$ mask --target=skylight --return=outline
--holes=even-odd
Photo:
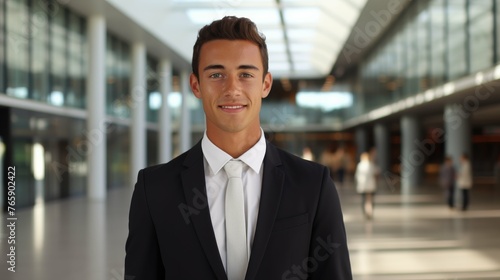
[[[132,0],[107,0],[123,11],[184,58],[188,63],[191,59],[192,49],[198,30],[204,25],[228,15],[232,15],[249,18],[256,23],[260,31],[266,36],[270,61],[270,67],[275,78],[320,78],[329,74],[341,49],[367,0],[264,0],[246,1],[236,0],[232,1],[190,0],[146,0],[142,1]]]

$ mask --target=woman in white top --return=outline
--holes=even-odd
[[[462,209],[463,211],[467,210],[469,202],[469,191],[472,187],[472,174],[470,162],[468,156],[465,154],[463,154],[460,161],[460,166],[459,171],[457,175],[457,181],[456,183],[458,188],[461,190],[462,194]]]
[[[356,168],[355,175],[356,188],[357,192],[362,195],[362,209],[364,214],[366,218],[371,219],[373,215],[374,199],[374,194],[376,190],[377,186],[377,178],[379,171],[377,166],[373,162],[370,158],[369,153],[366,152],[361,154],[361,158]]]

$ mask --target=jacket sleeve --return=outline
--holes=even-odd
[[[125,274],[124,280],[151,280],[164,279],[165,273],[161,258],[160,251],[155,229],[151,215],[146,194],[144,174],[144,170],[141,170],[138,175],[138,179],[133,194],[130,208],[129,219],[129,234],[126,243]]]
[[[352,279],[349,254],[342,212],[338,195],[335,187],[329,175],[328,169],[324,168],[320,195],[316,214],[313,223],[308,263],[309,273],[311,280],[343,280]]]

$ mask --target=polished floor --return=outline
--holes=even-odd
[[[500,279],[500,189],[486,186],[476,188],[472,191],[471,208],[466,212],[449,210],[444,204],[441,192],[437,187],[427,186],[405,195],[398,190],[382,187],[376,197],[375,215],[373,220],[365,220],[361,213],[360,198],[348,183],[338,189],[342,200],[351,256],[354,279],[364,280],[463,279]],[[16,225],[16,273],[7,271],[8,238],[7,216],[2,214],[1,219],[3,224],[0,241],[0,279],[73,280],[123,280],[124,246],[127,234],[127,216],[131,191],[122,189],[110,191],[106,203],[90,202],[83,198],[77,198],[38,205],[33,208],[18,211]]]

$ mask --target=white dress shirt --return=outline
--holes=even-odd
[[[225,220],[225,197],[228,178],[226,172],[222,169],[226,163],[233,158],[210,141],[205,132],[201,145],[204,157],[204,168],[209,210],[219,252],[225,269],[226,269],[226,243]],[[244,163],[242,173],[242,178],[244,193],[245,208],[247,235],[247,245],[249,257],[254,237],[258,214],[262,183],[263,160],[265,155],[266,147],[266,142],[261,128],[261,136],[258,142],[251,148],[238,158]]]

